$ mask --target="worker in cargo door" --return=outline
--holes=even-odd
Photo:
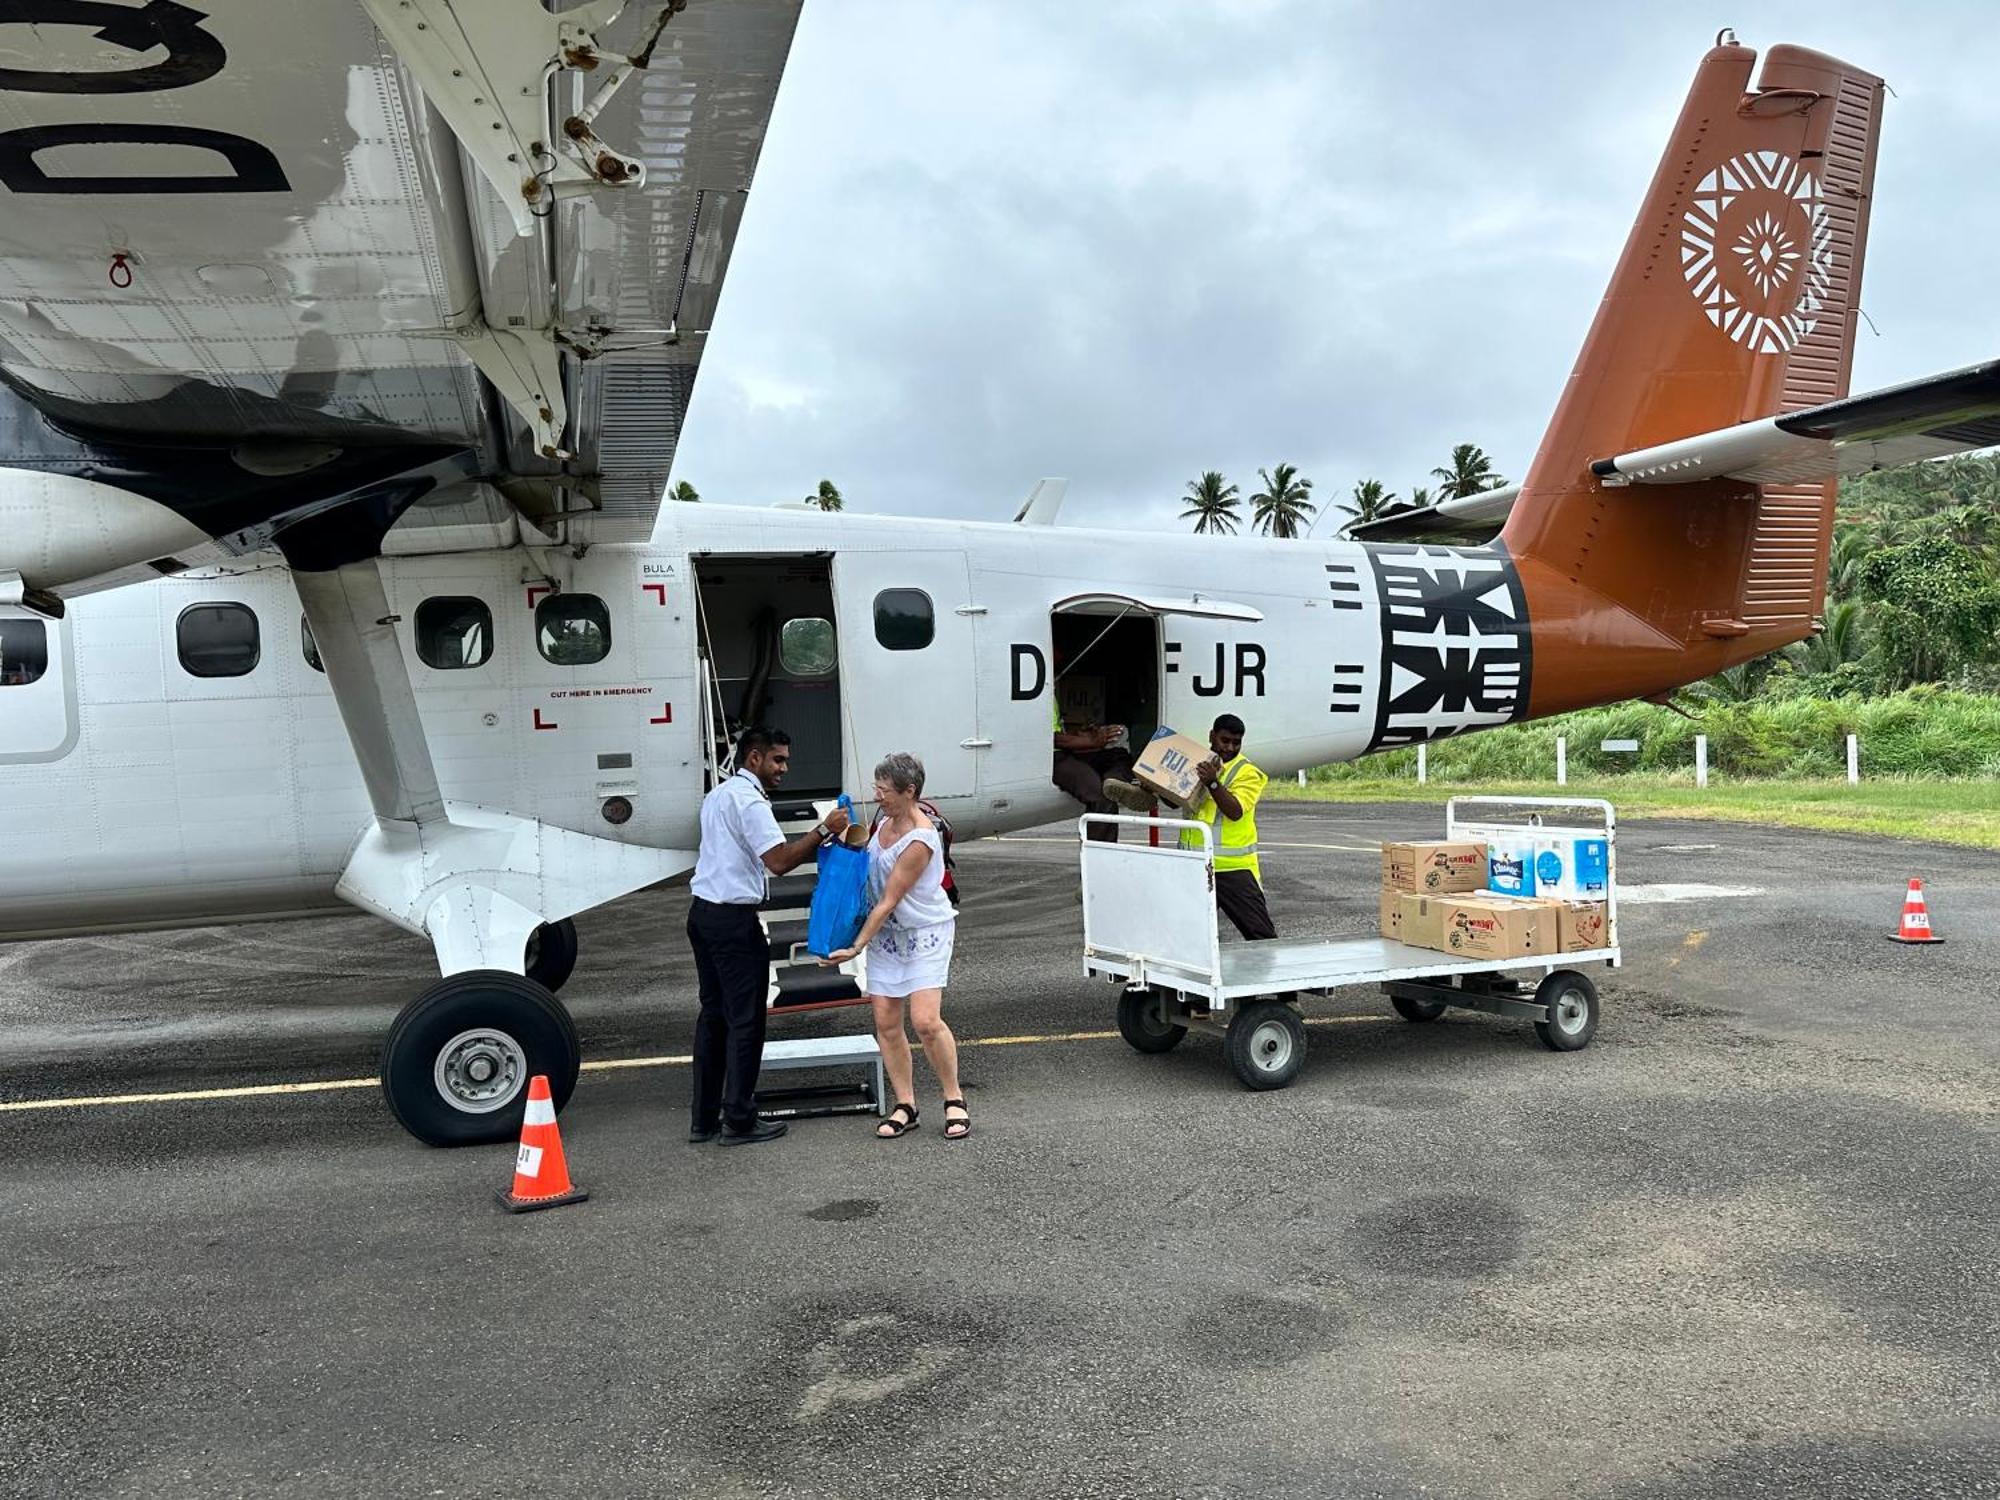
[[[1222,714],[1213,722],[1209,743],[1212,756],[1197,767],[1197,774],[1208,789],[1207,799],[1189,810],[1189,817],[1208,823],[1214,855],[1216,905],[1246,940],[1276,939],[1277,935],[1261,884],[1255,811],[1269,778],[1243,754],[1245,723],[1233,714]],[[1199,848],[1199,836],[1191,829],[1181,835],[1182,846]]]
[[[1124,725],[1088,725],[1074,729],[1066,727],[1058,694],[1051,683],[1053,747],[1052,782],[1091,813],[1112,814],[1118,809],[1106,791],[1106,782],[1133,776],[1134,758],[1130,749],[1117,744],[1128,734]],[[1118,841],[1118,828],[1114,823],[1090,824],[1087,837],[1097,841]],[[1059,676],[1066,659],[1059,646],[1054,651]],[[1141,800],[1142,809],[1151,804]]]

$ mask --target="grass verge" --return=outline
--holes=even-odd
[[[1546,782],[1417,783],[1410,777],[1309,782],[1305,787],[1275,779],[1267,797],[1326,802],[1441,802],[1454,795],[1570,795],[1610,800],[1621,818],[1680,817],[1881,835],[2000,850],[2000,780],[1868,780],[1851,787],[1844,779],[1719,783],[1696,789],[1688,779],[1630,775],[1598,780],[1575,779],[1561,790]]]

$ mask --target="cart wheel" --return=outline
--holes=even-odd
[[[1292,1006],[1282,1001],[1264,1000],[1245,1005],[1230,1023],[1225,1038],[1225,1051],[1233,1071],[1246,1088],[1257,1091],[1282,1088],[1292,1083],[1304,1064],[1307,1040],[1303,1019]]]
[[[1549,1020],[1535,1023],[1536,1033],[1545,1046],[1558,1051],[1575,1051],[1585,1047],[1593,1037],[1599,1019],[1599,997],[1592,981],[1576,971],[1556,971],[1543,980],[1535,993],[1535,1003],[1548,1007]]]
[[[1406,1021],[1418,1023],[1435,1021],[1444,1015],[1448,1007],[1444,1002],[1401,995],[1390,995],[1392,1007]]]
[[[1143,1053],[1165,1053],[1179,1044],[1187,1034],[1187,1028],[1168,1019],[1165,995],[1156,989],[1128,989],[1121,994],[1118,1007],[1118,1024],[1122,1036],[1135,1049]]]

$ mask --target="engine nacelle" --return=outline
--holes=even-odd
[[[0,574],[16,573],[30,590],[52,593],[81,592],[73,586],[209,545],[209,535],[162,504],[132,492],[78,476],[34,470],[0,468]]]

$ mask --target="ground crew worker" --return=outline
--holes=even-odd
[[[1189,815],[1209,824],[1214,856],[1214,888],[1217,907],[1247,940],[1275,939],[1277,935],[1261,884],[1255,811],[1269,778],[1242,753],[1245,725],[1239,717],[1225,713],[1214,721],[1209,742],[1213,757],[1197,766],[1197,774],[1208,789],[1208,800]],[[1182,846],[1199,848],[1199,837],[1190,829],[1181,835]]]
[[[789,770],[790,741],[785,732],[755,727],[744,730],[737,743],[735,773],[707,794],[700,808],[701,835],[686,929],[698,971],[700,1006],[693,1046],[690,1144],[705,1144],[720,1135],[724,1145],[759,1143],[785,1135],[785,1123],[759,1121],[754,1098],[766,1031],[770,949],[757,913],[766,896],[768,875],[786,875],[813,856],[823,840],[845,831],[849,815],[838,807],[810,831],[786,842],[768,799]]]

